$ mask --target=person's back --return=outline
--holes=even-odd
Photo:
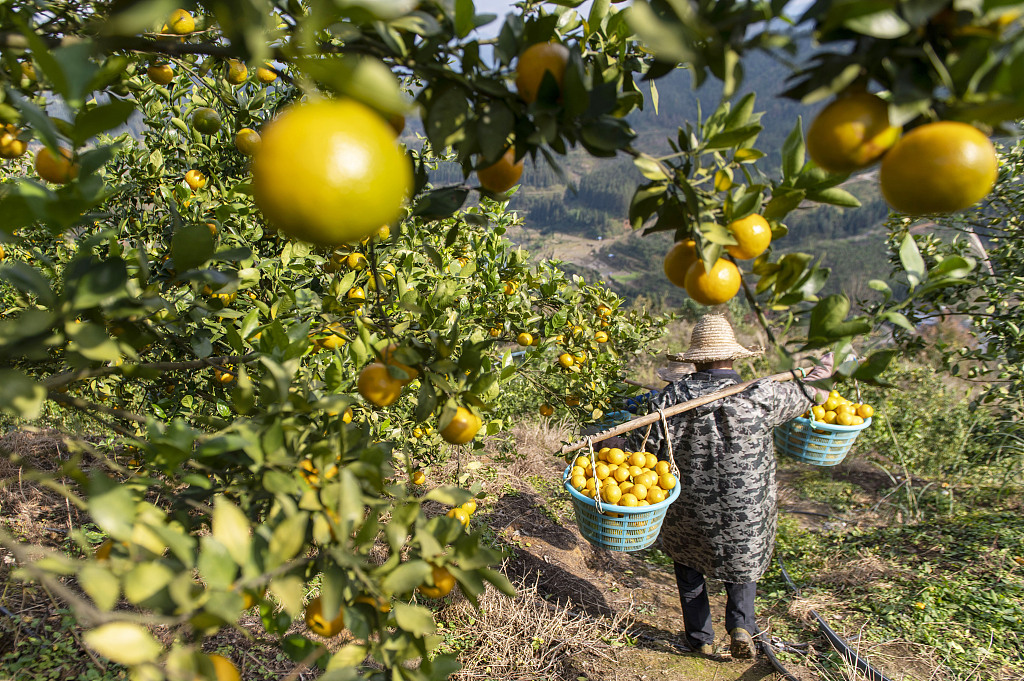
[[[756,654],[753,636],[759,632],[754,610],[757,580],[766,572],[773,551],[777,525],[777,500],[773,429],[808,409],[822,394],[796,380],[790,384],[763,379],[742,392],[667,418],[667,434],[663,423],[653,427],[650,432],[636,431],[628,437],[627,447],[655,452],[663,460],[674,459],[678,469],[680,493],[676,501],[668,507],[660,535],[661,548],[673,558],[684,618],[686,641],[694,651],[712,655],[714,638],[705,575],[722,580],[727,591],[726,618],[732,656],[750,658]],[[652,412],[722,390],[742,381],[731,365],[737,359],[755,357],[764,352],[761,347],[745,348],[737,342],[730,324],[721,314],[703,316],[693,330],[690,347],[684,354],[668,356],[672,361],[693,363],[698,371],[677,378],[649,400]],[[831,356],[826,356],[824,364],[808,377],[823,378],[831,373]]]

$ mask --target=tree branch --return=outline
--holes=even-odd
[[[50,377],[41,382],[44,387],[51,389],[89,378],[100,377],[119,373],[124,374],[126,369],[131,371],[138,369],[146,370],[167,371],[194,369],[209,367],[220,367],[226,364],[235,364],[248,363],[256,359],[260,353],[253,352],[240,356],[223,356],[207,358],[200,360],[177,362],[157,362],[103,367],[59,374]]]

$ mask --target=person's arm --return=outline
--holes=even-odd
[[[821,363],[808,373],[804,379],[785,383],[774,383],[774,401],[771,418],[773,426],[777,426],[788,421],[805,412],[814,404],[822,402],[827,398],[828,392],[805,383],[826,378],[832,375],[833,356],[830,352],[822,358]]]

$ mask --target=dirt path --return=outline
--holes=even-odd
[[[717,659],[709,659],[685,651],[682,637],[682,615],[671,567],[656,565],[632,554],[609,551],[594,547],[579,534],[570,505],[554,502],[533,488],[526,479],[515,490],[505,493],[479,518],[493,528],[500,538],[515,548],[515,558],[506,566],[510,577],[537,582],[537,590],[547,601],[564,605],[593,617],[609,617],[625,612],[633,621],[630,633],[634,645],[609,649],[605,656],[589,655],[575,661],[581,679],[607,681],[633,679],[663,679],[667,681],[740,680],[779,679],[767,660],[735,661],[728,655],[728,638],[724,630],[724,597],[719,584],[712,583],[712,611],[715,619]],[[556,480],[560,470],[553,460],[547,473]]]

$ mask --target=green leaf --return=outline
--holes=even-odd
[[[236,563],[225,546],[211,535],[204,535],[200,540],[200,552],[198,558],[198,569],[200,575],[210,587],[224,589],[228,588],[233,582],[238,570]]]
[[[944,259],[929,270],[928,275],[928,279],[939,278],[948,278],[959,279],[966,278],[974,269],[976,265],[976,261],[972,258],[967,258],[960,256],[951,256]]]
[[[75,280],[69,282],[69,288],[73,283],[73,302],[75,309],[81,310],[112,303],[127,296],[126,286],[128,279],[127,265],[123,260],[117,258],[90,264],[82,276]]]
[[[244,566],[251,558],[252,541],[250,524],[248,519],[240,509],[222,496],[216,499],[212,520],[212,534],[226,549],[234,562],[240,566]]]
[[[830,330],[843,322],[850,309],[850,300],[843,294],[833,294],[819,301],[812,310],[809,322],[808,337],[809,341],[822,338],[829,338]]]
[[[782,163],[783,177],[787,179],[795,177],[804,165],[805,159],[805,146],[802,131],[802,119],[798,116],[796,124],[785,140],[782,150]]]
[[[99,474],[94,474],[90,482],[88,500],[89,514],[98,527],[113,538],[120,541],[126,541],[130,539],[136,515],[136,502],[129,488]]]
[[[274,578],[269,585],[269,590],[280,602],[285,611],[293,617],[303,611],[303,600],[305,589],[305,581],[294,575]]]
[[[101,105],[91,109],[81,111],[76,118],[73,140],[76,146],[80,146],[98,134],[114,128],[125,123],[135,108],[131,101],[121,100],[115,100],[108,104]]]
[[[926,274],[926,266],[923,258],[912,235],[908,232],[901,243],[899,251],[899,257],[906,273],[912,289],[923,280]]]
[[[404,114],[410,107],[401,91],[399,81],[388,67],[378,59],[370,57],[347,55],[319,55],[315,57],[294,59],[292,62],[299,70],[330,91],[360,101],[377,110],[390,114]]]
[[[91,561],[83,565],[78,575],[78,582],[86,593],[100,610],[109,611],[116,605],[120,594],[120,581],[106,567]]]
[[[439,503],[451,506],[457,506],[467,501],[471,496],[464,490],[454,486],[441,486],[431,489],[424,497],[425,500],[437,501]]]
[[[67,334],[69,342],[68,350],[79,354],[87,359],[95,361],[113,361],[122,357],[118,344],[112,340],[103,327],[96,324],[82,322],[70,324],[67,329]]]
[[[436,148],[441,149],[460,141],[465,135],[464,127],[469,117],[469,104],[463,91],[456,87],[447,87],[438,95],[429,99],[427,114],[424,121],[427,135],[431,142]]]
[[[911,30],[910,25],[899,16],[892,8],[848,18],[843,24],[846,28],[861,34],[880,39],[895,39],[905,35]],[[872,3],[865,3],[870,7]]]
[[[890,311],[881,315],[881,318],[905,329],[912,332],[915,330],[913,324],[902,313],[895,311]]]
[[[397,602],[394,606],[393,612],[398,626],[413,635],[419,637],[434,633],[436,626],[430,611],[423,607]]]
[[[177,273],[181,273],[199,267],[209,260],[214,255],[215,245],[213,236],[205,225],[191,224],[176,230],[172,238],[172,255]]]
[[[157,641],[143,626],[126,622],[113,622],[83,633],[83,640],[90,647],[103,656],[115,662],[126,665],[135,665],[155,661],[163,651],[163,647]]]
[[[330,672],[334,670],[342,670],[360,665],[365,659],[368,652],[368,646],[355,643],[351,643],[344,646],[334,653],[328,662],[326,667],[326,671]]]
[[[56,297],[50,287],[50,280],[37,269],[21,262],[14,261],[6,263],[0,268],[0,278],[6,281],[23,293],[35,296],[40,304],[52,308],[56,303]]]
[[[667,177],[661,164],[651,157],[645,154],[640,154],[633,159],[634,164],[647,179],[658,181],[665,181]]]
[[[308,517],[306,513],[299,512],[285,519],[275,528],[269,544],[267,560],[267,568],[274,568],[288,561],[298,554],[304,545]]]
[[[412,560],[400,565],[384,577],[381,584],[385,591],[392,594],[405,594],[412,591],[423,583],[432,570],[429,564],[421,560]]]
[[[663,61],[673,61],[681,63],[699,63],[701,58],[692,45],[684,39],[685,34],[680,25],[657,14],[645,0],[635,0],[627,11],[629,23],[641,37],[645,46],[651,50]],[[693,11],[688,3],[674,3],[674,7],[679,11],[685,11],[690,15]]]
[[[469,193],[469,188],[459,186],[457,187],[447,187],[427,192],[418,198],[412,214],[428,220],[443,219],[451,216],[463,205]]]
[[[761,124],[752,124],[730,130],[727,130],[712,136],[706,143],[707,150],[727,149],[742,145],[755,139],[762,129]]]
[[[861,202],[852,194],[838,187],[833,187],[815,191],[808,191],[806,199],[831,205],[856,208],[861,206]]]
[[[474,5],[473,0],[455,0],[455,10],[454,25],[456,30],[456,34],[460,39],[465,37],[475,28],[474,15]]]

